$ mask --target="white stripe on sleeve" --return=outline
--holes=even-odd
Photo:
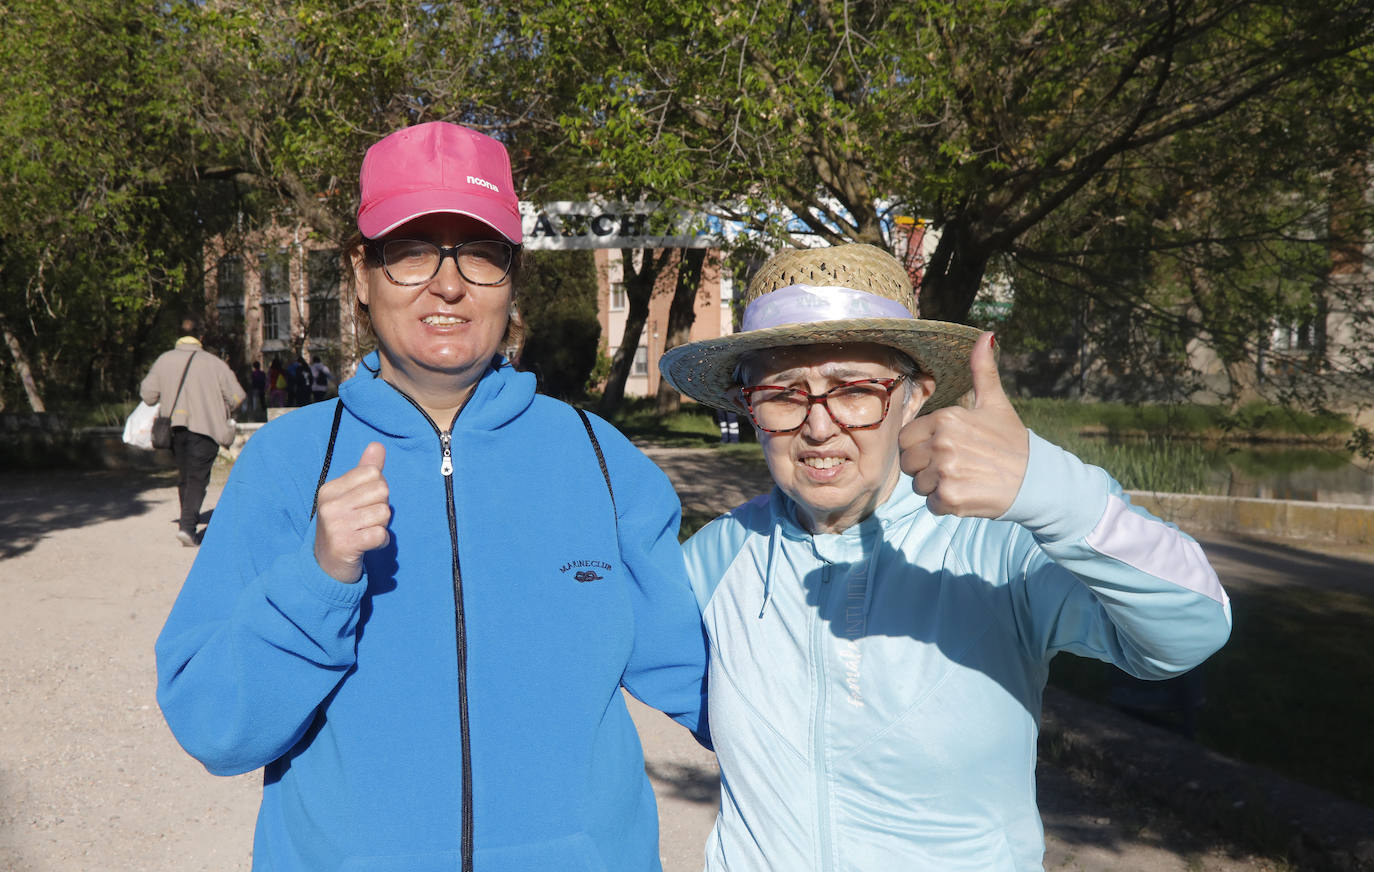
[[[1120,496],[1110,495],[1102,518],[1085,540],[1087,545],[1099,553],[1166,581],[1173,583],[1225,605],[1229,602],[1216,574],[1198,544],[1161,522],[1136,513]]]

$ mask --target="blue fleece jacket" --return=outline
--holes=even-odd
[[[490,368],[451,427],[452,476],[444,476],[440,431],[414,403],[378,376],[375,353],[340,390],[344,411],[332,456],[331,479],[353,468],[369,441],[383,442],[392,513],[390,545],[366,555],[363,580],[345,585],[324,574],[314,559],[311,508],[336,405],[323,403],[296,410],[268,424],[246,445],[223,492],[201,549],[157,643],[158,700],[177,739],[214,774],[236,774],[265,766],[264,790],[255,839],[254,870],[457,870],[462,827],[458,657],[465,638],[476,870],[658,870],[656,810],[637,735],[620,693],[621,686],[695,730],[703,707],[706,644],[677,541],[679,504],[665,475],[607,423],[593,419],[614,487],[614,505],[588,436],[572,407],[535,394],[532,375]]]

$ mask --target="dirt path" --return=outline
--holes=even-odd
[[[239,872],[248,868],[260,776],[253,774],[226,779],[209,775],[175,744],[154,702],[153,642],[195,554],[175,541],[175,484],[166,473],[60,473],[0,475],[0,591],[6,602],[0,625],[0,870],[11,872],[78,872],[112,870]],[[1122,810],[1108,806],[1105,795],[1071,773],[1042,768],[1042,800],[1049,837],[1046,868],[1098,872],[1107,870],[1240,872],[1276,868],[1264,861],[1219,855],[1204,835],[1186,834],[1174,823],[1159,829],[1149,807]],[[700,869],[702,847],[717,805],[714,758],[664,717],[637,707],[651,776],[660,799],[665,870],[675,872]],[[654,452],[683,491],[684,503],[704,509],[750,497],[760,483],[742,466]],[[221,487],[217,480],[206,503],[212,507]]]

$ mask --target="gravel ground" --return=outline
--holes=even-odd
[[[0,611],[0,832],[0,870],[31,872],[118,870],[177,872],[248,870],[260,776],[213,777],[180,750],[164,724],[154,701],[153,641],[195,554],[173,539],[177,511],[174,481],[166,472],[23,473],[0,474],[0,588],[9,606]],[[1048,832],[1047,868],[1087,872],[1111,870],[1217,872],[1284,868],[1260,859],[1232,855],[1201,834],[1189,834],[1147,806],[1122,808],[1107,786],[1041,765],[1041,800]],[[660,800],[666,872],[697,870],[717,802],[715,760],[666,718],[633,705],[644,740],[648,767]],[[757,494],[757,469],[702,459],[701,452],[654,451],[654,456],[682,488],[684,504],[706,510]],[[219,471],[205,505],[212,508],[223,480]]]

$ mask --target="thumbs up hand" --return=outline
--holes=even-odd
[[[320,488],[314,551],[317,562],[326,573],[341,582],[354,583],[361,579],[363,557],[369,551],[386,546],[391,541],[387,527],[391,518],[388,486],[382,471],[385,459],[385,446],[373,441],[365,448],[358,465],[343,475],[326,483]]]
[[[914,491],[927,497],[927,505],[933,513],[972,517],[999,518],[1013,503],[1025,474],[1029,451],[1029,434],[1002,388],[995,359],[993,333],[984,333],[975,343],[970,360],[973,382],[974,408],[948,407],[914,419],[899,434],[900,462],[902,470],[914,478]]]

